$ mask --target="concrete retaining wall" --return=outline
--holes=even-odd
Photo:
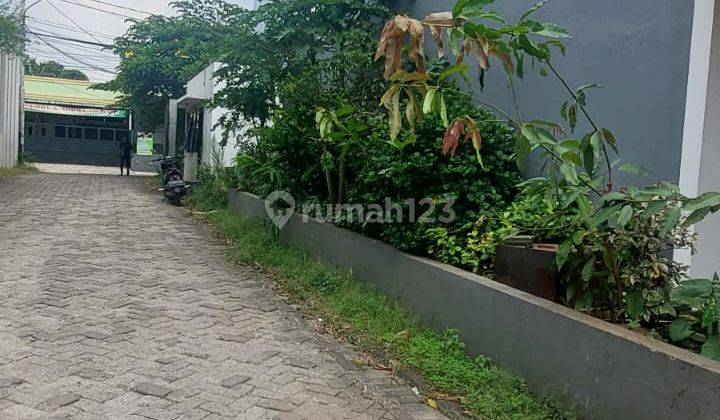
[[[352,272],[357,277],[373,283],[380,291],[397,299],[424,322],[437,330],[458,329],[471,355],[485,354],[501,365],[526,378],[534,392],[552,396],[570,406],[585,418],[610,419],[697,419],[718,420],[720,416],[720,363],[591,317],[471,273],[426,259],[402,253],[387,245],[356,233],[310,219],[307,223],[297,213],[280,232],[280,238],[324,262]],[[251,194],[229,191],[230,207],[244,215],[268,221],[264,201]]]

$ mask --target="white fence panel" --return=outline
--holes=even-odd
[[[20,118],[21,106],[21,94],[23,74],[24,72],[22,59],[16,56],[0,53],[0,167],[13,167],[17,162],[20,137],[22,130]]]

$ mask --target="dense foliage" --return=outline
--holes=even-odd
[[[102,89],[121,92],[123,104],[134,110],[137,130],[151,132],[163,123],[168,99],[178,98],[184,94],[186,82],[210,63],[219,59],[219,45],[227,34],[228,25],[239,13],[239,7],[217,0],[183,0],[171,3],[176,15],[172,17],[154,15],[133,25],[125,35],[115,40],[113,51],[121,60],[116,78],[109,82],[97,86]],[[245,44],[236,44],[236,48],[251,49]]]
[[[89,80],[88,76],[80,70],[67,68],[58,62],[51,60],[43,62],[40,62],[33,58],[27,58],[25,62],[25,71],[26,75],[77,80]]]
[[[22,47],[23,37],[18,8],[12,4],[10,0],[0,0],[0,51],[5,52],[18,54],[22,52]]]
[[[446,42],[455,55],[455,64],[445,72],[467,75],[469,67],[463,61],[466,54],[475,58],[482,78],[490,68],[490,58],[496,58],[501,62],[514,97],[513,78],[523,77],[525,61],[532,61],[543,75],[554,74],[569,97],[559,108],[563,122],[533,120],[523,121],[498,107],[490,105],[513,131],[519,164],[532,152],[543,160],[543,175],[525,183],[525,193],[542,199],[551,210],[547,217],[519,221],[520,230],[539,239],[547,235],[548,220],[561,220],[556,266],[562,276],[566,304],[620,322],[642,323],[651,328],[662,328],[661,320],[677,316],[670,295],[687,287],[687,269],[667,256],[675,248],[694,247],[695,239],[689,227],[720,209],[720,193],[710,192],[695,198],[684,197],[677,186],[664,182],[647,188],[627,187],[615,189],[613,172],[620,170],[642,175],[647,172],[637,164],[621,164],[610,156],[618,153],[616,138],[610,130],[601,126],[591,115],[588,106],[588,92],[599,85],[587,84],[574,89],[552,64],[552,46],[565,53],[562,40],[570,35],[557,25],[533,20],[533,14],[549,2],[538,2],[515,23],[508,23],[504,17],[485,8],[494,0],[459,0],[451,12],[432,13],[420,21],[407,16],[396,16],[385,23],[375,58],[385,57],[385,77],[390,82],[381,104],[388,110],[389,136],[398,148],[406,146],[397,140],[404,127],[412,137],[425,114],[439,114],[446,126],[442,152],[454,152],[461,140],[471,141],[480,162],[483,130],[472,116],[448,112],[445,102],[446,90],[442,76],[437,83],[428,74],[422,48],[425,25],[429,28],[441,56],[446,54]],[[470,245],[450,241],[438,230],[434,254],[465,263]],[[700,325],[710,327],[706,346],[715,346],[714,325],[716,317],[714,313]],[[575,133],[580,118],[585,118],[592,131],[584,134]],[[409,39],[405,66],[402,45]],[[417,103],[423,103],[422,112],[417,111]]]

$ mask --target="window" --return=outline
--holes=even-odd
[[[114,141],[114,130],[108,129],[101,129],[100,132],[100,140],[105,141]]]
[[[25,135],[28,136],[33,136],[34,134],[34,126],[30,125],[26,125],[25,131]]]
[[[68,127],[68,138],[77,139],[82,139],[82,128],[78,127]]]
[[[88,140],[98,140],[98,129],[92,128],[84,128],[84,138]]]
[[[47,127],[43,126],[42,126],[40,130],[40,133],[41,137],[46,138],[47,136]]]
[[[58,138],[66,138],[67,136],[67,127],[63,126],[56,125],[55,128],[55,137]]]

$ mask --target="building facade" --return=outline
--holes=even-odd
[[[25,78],[25,105],[24,148],[37,162],[97,165],[119,165],[118,144],[124,140],[133,138],[132,125],[132,115],[129,111],[116,108],[117,97],[116,93],[89,89],[93,82],[29,76]]]
[[[232,166],[238,151],[238,141],[244,137],[242,131],[225,133],[218,123],[229,110],[219,107],[211,107],[206,105],[223,86],[215,74],[222,64],[214,62],[187,83],[185,95],[180,98],[169,101],[166,124],[167,142],[166,148],[170,151],[174,150],[178,153],[185,154],[185,180],[194,181],[198,164]]]

